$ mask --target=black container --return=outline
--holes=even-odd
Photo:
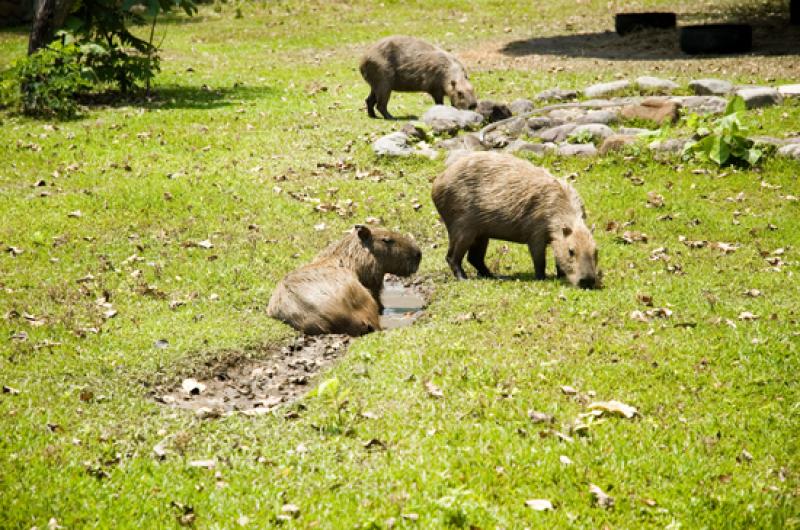
[[[615,16],[615,30],[620,35],[625,35],[639,30],[655,28],[660,29],[667,29],[676,27],[676,17],[675,13],[667,12],[644,12],[640,13],[620,13]]]
[[[706,25],[688,26],[680,28],[680,47],[683,52],[693,55],[702,54],[720,54],[743,53],[749,52],[752,48],[752,26],[744,24],[710,24]]]

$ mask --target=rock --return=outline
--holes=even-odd
[[[493,148],[502,148],[508,145],[513,139],[508,135],[504,132],[500,130],[495,130],[487,133],[484,137],[484,144],[491,146]]]
[[[538,101],[553,100],[560,101],[576,99],[578,96],[578,91],[574,90],[568,90],[557,88],[556,88],[543,91],[536,95],[535,99]]]
[[[480,151],[487,150],[487,147],[483,145],[480,141],[479,136],[475,133],[467,133],[462,136],[463,145],[467,150],[474,151]]]
[[[679,104],[664,98],[653,97],[646,99],[637,105],[628,105],[622,109],[621,114],[625,119],[642,119],[652,121],[660,125],[669,122],[675,123],[679,116],[678,112]]]
[[[637,137],[635,135],[613,134],[613,135],[606,137],[599,149],[599,154],[604,155],[611,151],[618,151],[623,149],[627,145],[633,144],[637,141]]]
[[[800,143],[792,143],[779,148],[777,152],[779,156],[787,157],[795,159],[800,161]]]
[[[542,116],[536,116],[527,118],[527,125],[530,129],[535,130],[549,128],[559,124],[554,123],[554,121],[550,118]]]
[[[436,142],[435,147],[441,149],[450,150],[463,149],[464,145],[463,136],[458,136],[456,137],[440,140]]]
[[[499,130],[501,130],[510,136],[517,137],[528,131],[528,124],[525,118],[520,117],[513,120],[498,127]]]
[[[784,97],[800,97],[800,84],[790,84],[788,85],[782,85],[778,87],[779,93]]]
[[[555,144],[549,143],[532,143],[517,139],[509,144],[505,149],[506,152],[513,153],[519,152],[532,153],[540,156],[547,152],[555,149]]]
[[[593,110],[580,117],[575,122],[581,124],[588,123],[592,123],[608,125],[610,123],[614,123],[618,121],[618,115],[616,111],[605,109]]]
[[[623,91],[632,85],[628,80],[623,80],[610,82],[592,85],[584,89],[584,95],[588,98],[597,98],[606,96],[618,92]]]
[[[438,157],[438,152],[422,141],[413,146],[410,143],[410,137],[401,131],[397,131],[384,136],[375,141],[372,146],[373,150],[377,156],[400,156],[419,155],[434,159]]]
[[[537,136],[546,142],[563,142],[567,137],[577,126],[577,124],[572,123],[569,123],[539,131]]]
[[[490,123],[512,117],[512,112],[507,105],[489,100],[481,100],[478,104],[476,111],[483,116],[484,120]]]
[[[372,145],[373,150],[377,156],[408,156],[413,153],[413,149],[409,143],[409,138],[403,131],[397,131],[384,136],[375,141]]]
[[[761,108],[776,105],[782,104],[782,97],[777,89],[769,87],[755,87],[753,88],[745,88],[737,90],[736,94],[740,96],[744,101],[747,109]]]
[[[633,136],[648,134],[656,131],[648,129],[643,128],[625,127],[620,127],[617,132],[622,135]]]
[[[579,108],[566,108],[564,109],[555,109],[549,112],[548,115],[551,119],[558,121],[564,122],[568,122],[573,121],[582,116],[586,113],[586,110]]]
[[[678,153],[682,151],[688,141],[684,139],[667,139],[663,140],[655,140],[648,145],[648,148],[653,151],[669,153]]]
[[[636,79],[635,82],[639,89],[643,91],[660,93],[664,94],[668,94],[679,88],[678,84],[670,80],[651,76],[641,76]]]
[[[509,109],[510,109],[513,115],[518,115],[533,111],[535,107],[532,101],[525,99],[516,99],[509,105]]]
[[[557,154],[563,156],[597,156],[597,150],[593,144],[563,144],[558,146]]]
[[[432,127],[434,131],[449,132],[453,132],[453,128],[458,129],[465,129],[477,127],[485,120],[481,114],[468,110],[461,110],[453,107],[442,105],[434,105],[426,111],[421,120]]]
[[[424,140],[427,138],[427,134],[424,128],[412,122],[407,122],[402,128],[400,132],[404,133],[410,138],[408,139]]]
[[[569,136],[574,137],[585,133],[591,134],[593,142],[594,141],[602,140],[614,134],[614,131],[606,125],[597,123],[590,123],[579,125],[572,130]]]
[[[779,138],[768,136],[761,136],[760,135],[749,137],[757,144],[766,144],[778,147],[782,146],[787,144],[787,140]]]
[[[734,88],[731,82],[718,79],[700,79],[690,81],[689,86],[694,92],[697,95],[726,95],[732,92]]]
[[[689,96],[687,97],[673,97],[670,101],[678,102],[687,110],[701,115],[708,114],[721,114],[727,106],[727,99],[717,96]]]

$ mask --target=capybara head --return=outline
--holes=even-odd
[[[455,78],[450,80],[448,91],[449,98],[453,106],[460,109],[476,110],[478,102],[471,84],[463,72]]]
[[[396,232],[380,228],[370,228],[364,225],[355,225],[355,231],[365,248],[369,250],[384,272],[401,276],[408,276],[416,272],[420,263],[422,255],[421,251],[412,238]]]
[[[598,253],[596,244],[590,231],[581,221],[574,226],[564,226],[558,229],[551,242],[557,267],[570,283],[579,287],[589,289],[599,287],[601,274],[598,268]]]

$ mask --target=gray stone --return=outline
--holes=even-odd
[[[610,100],[611,103],[622,106],[627,105],[639,104],[652,96],[644,97],[646,96],[620,96],[616,97],[612,97]]]
[[[548,115],[551,118],[557,121],[566,122],[575,121],[579,117],[583,116],[586,112],[586,110],[579,108],[566,108],[564,109],[555,109],[549,112]]]
[[[478,104],[476,111],[483,116],[484,120],[490,123],[512,117],[512,112],[508,106],[504,104],[489,100],[481,100]]]
[[[618,133],[622,135],[637,136],[639,135],[652,133],[657,131],[643,128],[625,127],[619,127]]]
[[[535,99],[539,101],[550,100],[555,100],[560,101],[576,99],[578,96],[578,90],[569,90],[556,88],[543,91],[536,95]]]
[[[512,102],[509,107],[513,115],[518,115],[533,111],[534,109],[534,105],[532,101],[525,99],[517,99]]]
[[[756,136],[749,137],[757,144],[766,144],[776,146],[782,146],[788,143],[786,139],[776,138],[776,137],[756,135]]]
[[[401,131],[397,131],[382,137],[375,141],[372,145],[373,150],[377,156],[408,156],[413,154],[413,149],[409,142],[409,137]]]
[[[528,131],[528,124],[525,118],[521,117],[514,119],[509,122],[499,126],[497,128],[503,131],[507,134],[514,137],[519,136]]]
[[[769,87],[756,87],[754,88],[745,88],[737,90],[736,94],[743,98],[747,109],[759,108],[782,104],[782,97],[777,89]]]
[[[463,137],[459,136],[438,141],[434,146],[440,149],[451,150],[461,149],[464,147]]]
[[[727,99],[716,96],[687,96],[685,97],[672,97],[670,100],[681,104],[686,110],[699,114],[719,114],[724,111],[728,103]]]
[[[655,140],[648,145],[649,149],[654,151],[668,153],[680,153],[688,142],[688,140],[682,139],[666,139],[664,140]]]
[[[563,144],[558,146],[557,154],[563,156],[597,156],[597,148],[592,144]]]
[[[635,82],[639,89],[644,91],[668,94],[679,88],[678,84],[670,80],[651,76],[641,76],[636,79]]]
[[[734,88],[731,82],[718,79],[700,79],[690,81],[689,86],[694,92],[697,95],[726,95],[732,92]]]
[[[598,98],[622,91],[630,87],[631,83],[627,80],[620,80],[611,82],[603,83],[592,85],[584,89],[584,95],[588,98]]]
[[[578,125],[573,123],[569,123],[558,126],[549,128],[538,132],[538,137],[539,137],[546,142],[563,142],[567,137]]]
[[[412,122],[408,122],[402,127],[401,132],[405,133],[409,138],[420,140],[425,140],[427,137],[426,131],[418,125]]]
[[[453,123],[458,129],[466,129],[479,126],[484,120],[483,116],[479,113],[468,110],[461,110],[453,107],[442,105],[434,105],[426,111],[421,120],[430,126],[435,130],[444,127],[449,123]]]
[[[779,93],[784,97],[800,97],[800,84],[790,84],[788,85],[782,85],[778,87]]]
[[[618,117],[617,112],[607,109],[602,109],[600,110],[593,110],[578,118],[575,122],[580,124],[591,123],[608,125],[610,123],[614,123],[618,121]]]
[[[597,141],[602,140],[614,134],[614,131],[606,125],[597,123],[590,123],[579,125],[572,130],[569,137],[574,137],[586,133],[591,134],[593,141]]]
[[[795,159],[800,161],[800,143],[791,143],[779,148],[777,152],[779,156],[787,157]]]
[[[518,139],[510,143],[505,149],[506,152],[513,153],[519,152],[532,153],[541,156],[546,152],[552,150],[555,144],[549,143],[533,143]]]
[[[548,128],[557,125],[552,119],[547,117],[541,116],[535,116],[527,118],[527,124],[530,129],[535,130]]]
[[[487,133],[484,137],[484,143],[494,148],[502,148],[508,145],[512,140],[512,138],[502,131],[498,130],[494,130]]]

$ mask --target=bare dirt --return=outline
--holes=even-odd
[[[345,335],[304,336],[294,338],[286,344],[267,350],[264,358],[257,360],[238,360],[234,356],[225,361],[209,367],[202,376],[183,379],[177,387],[164,388],[156,392],[155,401],[171,406],[194,411],[199,418],[212,418],[237,413],[248,415],[266,414],[305,395],[314,385],[316,376],[334,363],[346,353],[352,338]],[[432,290],[431,283],[421,279],[406,279],[386,277],[382,299],[385,309],[380,321],[384,329],[389,330],[410,325],[420,316]]]

